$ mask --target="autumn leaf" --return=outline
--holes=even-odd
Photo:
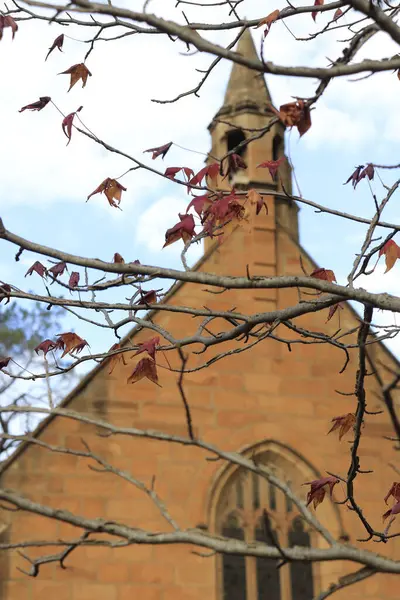
[[[70,354],[73,352],[78,353],[82,351],[84,347],[88,345],[87,341],[82,338],[78,335],[72,332],[66,332],[68,333],[57,334],[58,339],[56,343],[55,348],[63,349],[63,353],[60,358],[63,358],[66,354]]]
[[[163,175],[173,180],[177,174],[181,171],[183,171],[186,176],[188,181],[194,176],[194,173],[192,169],[187,167],[168,167]]]
[[[25,275],[25,277],[28,275],[32,275],[33,272],[35,272],[41,276],[42,278],[47,276],[46,275],[46,268],[39,261],[35,261],[35,262],[28,270]]]
[[[0,15],[0,40],[1,40],[3,36],[3,32],[4,28],[9,27],[11,28],[12,32],[12,39],[14,39],[15,35],[15,34],[18,30],[18,26],[15,20],[10,16],[6,16]]]
[[[216,162],[202,168],[195,176],[191,178],[188,182],[190,186],[194,186],[201,185],[203,179],[208,177],[215,183],[218,175],[220,171],[220,164]],[[190,188],[188,185],[188,192],[189,194]]]
[[[158,376],[157,372],[156,363],[150,358],[142,358],[137,364],[134,370],[127,380],[127,383],[134,383],[144,378],[147,378],[154,383],[158,385]]]
[[[55,279],[57,276],[61,276],[67,268],[67,267],[66,263],[62,261],[62,262],[57,263],[51,267],[48,271],[48,272],[52,274]]]
[[[152,152],[152,158],[153,160],[157,158],[158,156],[162,156],[162,159],[164,159],[166,154],[170,149],[173,143],[174,142],[170,142],[166,144],[161,146],[152,148],[144,151],[144,153]]]
[[[141,304],[152,304],[157,303],[157,295],[156,290],[152,290],[146,291],[141,290],[140,293],[140,298],[137,302],[136,304],[140,305]]]
[[[385,521],[390,515],[395,516],[400,513],[400,501],[398,501],[394,506],[382,515],[383,521]]]
[[[256,28],[258,28],[261,26],[266,25],[266,27],[263,33],[263,34],[264,39],[269,32],[273,22],[275,22],[279,16],[280,12],[278,9],[276,9],[263,19],[257,24]]]
[[[396,502],[400,502],[400,483],[396,482],[394,482],[388,492],[384,499],[385,503],[387,504],[388,499],[392,496]]]
[[[68,284],[70,288],[74,288],[79,284],[80,274],[77,272],[72,272],[69,279],[69,283]]]
[[[255,189],[251,188],[247,193],[247,197],[251,204],[256,206],[256,215],[258,215],[262,209],[263,205],[265,208],[266,214],[268,214],[268,208],[263,198]]]
[[[44,97],[40,97],[38,101],[34,102],[23,107],[19,110],[20,113],[26,110],[30,110],[35,111],[33,110],[39,111],[43,109],[51,100],[51,97],[46,96]]]
[[[10,301],[11,290],[11,286],[10,285],[3,282],[0,282],[0,304],[4,298],[6,300],[5,304],[8,304]]]
[[[224,177],[224,179],[228,176],[235,174],[238,170],[247,168],[247,165],[243,159],[240,155],[233,153],[235,154],[230,154],[227,158],[227,168]]]
[[[333,21],[337,21],[343,14],[343,12],[339,7],[335,12],[333,17]]]
[[[136,353],[132,356],[132,358],[143,352],[147,352],[151,358],[155,361],[155,359],[156,347],[159,345],[160,339],[158,336],[156,336],[138,344],[138,349]]]
[[[110,369],[109,374],[113,374],[112,373],[115,367],[118,363],[122,362],[124,366],[128,366],[125,360],[124,353],[119,353],[109,357],[109,361]],[[110,348],[109,352],[113,352],[117,350],[121,349],[121,344],[117,343]]]
[[[85,64],[81,63],[69,67],[70,68],[63,72],[58,74],[71,74],[70,85],[68,93],[76,83],[81,79],[82,81],[82,87],[83,89],[86,85],[88,77],[93,75],[87,68]]]
[[[11,359],[11,357],[0,357],[0,370],[1,370],[6,367],[7,367]]]
[[[223,226],[235,219],[238,220],[242,220],[245,216],[246,212],[244,207],[239,201],[233,189],[230,194],[226,194],[220,193],[205,211],[202,220],[204,224],[203,232],[212,237],[213,237],[215,226]],[[222,238],[221,234],[219,236],[219,242]]]
[[[119,263],[124,264],[125,262],[124,258],[118,253],[115,253],[113,258],[113,262],[115,263]]]
[[[392,240],[388,240],[380,250],[379,253],[380,258],[384,253],[385,257],[386,268],[385,273],[391,270],[395,263],[398,258],[400,258],[400,247]]]
[[[62,52],[62,48],[64,40],[64,34],[61,34],[55,39],[53,43],[49,49],[45,59],[46,62],[47,60],[47,59],[50,54],[53,50],[57,48],[58,50]]]
[[[332,497],[333,488],[338,482],[339,484],[339,479],[331,476],[315,480],[311,482],[307,482],[302,485],[311,485],[311,488],[307,495],[307,506],[312,502],[315,509],[324,499],[327,485],[329,487],[330,497]]]
[[[280,106],[279,111],[277,111],[272,105],[271,108],[286,127],[292,128],[293,126],[297,127],[300,137],[306,133],[311,128],[311,122],[310,107],[302,100],[300,99],[295,102],[288,103]]]
[[[284,155],[277,160],[266,161],[257,165],[257,168],[268,168],[269,171],[272,179],[275,179],[276,174],[278,170],[281,165],[285,160],[285,159]]]
[[[343,309],[344,307],[342,302],[340,302],[330,306],[328,316],[326,322],[330,321],[338,309],[344,310]],[[339,318],[340,319],[340,315]],[[340,320],[339,321],[340,324]]]
[[[64,133],[68,139],[67,145],[70,143],[72,134],[72,130],[73,120],[76,114],[81,111],[83,107],[81,106],[74,112],[69,114],[63,119],[62,124],[62,128]]]
[[[348,414],[332,418],[333,425],[328,432],[328,434],[339,429],[339,442],[344,435],[354,427],[356,419],[355,414],[351,413],[346,413]]]
[[[345,185],[351,182],[354,190],[358,184],[362,179],[366,177],[371,181],[374,177],[374,167],[372,163],[368,163],[364,169],[364,165],[360,165],[356,167],[354,171],[346,181],[344,184]]]
[[[56,348],[57,344],[51,340],[50,339],[46,339],[39,344],[34,349],[34,350],[38,355],[40,350],[41,351],[42,351],[44,356],[46,356],[48,352]]]
[[[325,280],[329,282],[336,282],[336,278],[334,272],[331,270],[323,268],[318,268],[313,271],[310,275],[310,277],[316,278],[321,280]]]
[[[126,191],[127,189],[114,179],[106,178],[92,193],[87,196],[87,201],[94,195],[98,193],[104,193],[111,207],[121,208],[119,206],[121,199],[122,191]]]
[[[314,5],[315,6],[322,6],[324,4],[324,0],[315,0]],[[312,11],[312,17],[315,22],[316,18],[318,11],[314,11],[313,13]]]
[[[166,231],[165,236],[165,243],[163,247],[164,248],[182,238],[185,244],[192,239],[195,234],[195,222],[192,214],[179,214],[180,221],[171,228]]]
[[[201,216],[204,211],[211,203],[212,202],[208,194],[204,194],[206,195],[198,196],[194,197],[191,201],[187,207],[186,212],[187,213],[189,212],[190,208],[194,207],[193,208],[198,215],[199,216]]]

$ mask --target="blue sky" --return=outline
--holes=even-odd
[[[207,67],[213,58],[206,55],[185,56],[186,48],[181,42],[172,43],[164,36],[133,36],[122,41],[98,43],[87,64],[93,75],[83,90],[79,83],[68,93],[68,75],[56,75],[82,59],[88,47],[67,37],[62,54],[56,50],[45,63],[44,57],[54,38],[62,32],[74,38],[89,39],[89,33],[72,28],[62,30],[57,26],[31,22],[21,24],[13,43],[7,30],[0,44],[3,82],[7,82],[7,93],[1,97],[2,131],[0,142],[2,173],[0,213],[6,227],[23,237],[73,253],[110,260],[117,251],[127,260],[139,259],[142,263],[179,267],[180,242],[162,251],[164,232],[177,221],[177,213],[186,207],[189,198],[183,188],[143,171],[132,172],[120,181],[126,188],[119,211],[109,206],[104,196],[96,195],[86,204],[86,198],[104,178],[118,176],[131,166],[128,160],[110,154],[75,131],[69,146],[61,130],[61,116],[51,104],[39,113],[17,113],[20,107],[48,94],[65,114],[83,105],[81,117],[85,124],[102,139],[163,171],[168,166],[188,166],[196,170],[203,166],[203,155],[173,147],[165,159],[152,162],[145,149],[172,141],[186,148],[206,154],[211,146],[207,126],[221,105],[231,66],[224,60],[211,75],[202,90],[200,98],[187,97],[174,104],[155,104],[151,98],[167,99],[194,86],[200,76],[194,69]],[[368,217],[374,214],[374,205],[367,182],[361,182],[356,190],[342,184],[357,165],[367,162],[396,164],[400,121],[398,113],[399,80],[389,71],[356,83],[343,78],[330,85],[312,115],[312,129],[300,140],[295,130],[286,137],[303,196],[325,205]],[[344,283],[366,231],[366,227],[321,214],[303,206],[300,215],[301,241],[305,248],[321,266],[335,270],[339,283]],[[345,37],[344,31],[308,42],[296,42],[282,23],[275,23],[265,42],[265,58],[283,64],[327,65],[326,57],[337,58],[345,46],[334,40]],[[38,275],[24,279],[25,272],[36,258],[26,252],[17,264],[13,259],[16,249],[0,241],[0,279],[26,289],[44,290]],[[276,107],[291,100],[291,96],[307,96],[314,92],[317,82],[271,77],[267,81]],[[114,341],[112,334],[66,317],[65,330],[73,329],[88,340],[93,352],[106,351]],[[400,293],[398,266],[383,277],[383,261],[375,274],[359,283],[368,290]],[[327,15],[319,14],[316,26],[309,14],[288,23],[297,36],[315,32],[319,24],[327,22]],[[378,36],[359,57],[390,56],[397,51],[385,36]],[[186,11],[190,20],[230,20],[226,10],[192,9]],[[151,12],[182,21],[181,13],[174,8],[175,1],[152,0]],[[266,6],[265,15],[260,14],[260,2],[249,0],[240,14],[249,18],[262,17],[282,4]],[[385,220],[399,220],[398,199],[396,195],[383,215]],[[221,44],[231,41],[233,33],[220,33],[207,36]],[[372,184],[379,198],[383,189],[377,178]],[[380,322],[393,323],[393,315],[379,315]],[[384,172],[384,183],[393,182],[395,174]],[[258,45],[262,31],[252,30]],[[400,345],[395,341],[390,344],[396,353]],[[192,254],[192,261],[199,256],[199,249]],[[141,2],[133,2],[133,8],[141,8]]]

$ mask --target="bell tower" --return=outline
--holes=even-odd
[[[298,243],[298,207],[293,200],[274,196],[274,191],[285,191],[291,195],[292,190],[291,179],[291,167],[286,159],[279,168],[279,174],[273,180],[267,168],[256,168],[259,163],[280,159],[284,154],[284,126],[280,123],[274,124],[271,129],[264,134],[261,133],[274,115],[270,108],[272,102],[270,94],[262,74],[235,63],[232,69],[223,104],[209,126],[212,142],[208,162],[220,159],[241,142],[250,137],[259,137],[237,151],[245,161],[247,168],[239,171],[230,178],[218,182],[218,189],[227,190],[234,186],[238,192],[252,188],[274,197],[276,226],[283,228]],[[259,60],[250,31],[246,29],[239,41],[236,52],[251,59]]]

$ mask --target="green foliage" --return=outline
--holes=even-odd
[[[22,355],[27,351],[32,352],[35,347],[44,339],[52,336],[59,331],[62,313],[62,309],[53,306],[50,311],[39,302],[31,303],[26,307],[22,306],[15,301],[6,306],[0,306],[0,355],[16,358]]]

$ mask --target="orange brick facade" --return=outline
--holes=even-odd
[[[226,450],[252,452],[253,448],[267,450],[291,470],[296,489],[303,499],[307,491],[300,484],[327,470],[346,475],[349,458],[349,443],[327,435],[331,418],[354,410],[354,398],[339,395],[334,391],[353,392],[357,356],[353,354],[348,368],[339,376],[345,358],[342,351],[326,344],[292,344],[290,353],[286,345],[268,339],[246,352],[231,355],[205,369],[185,375],[185,390],[191,408],[195,435]],[[29,564],[15,551],[0,558],[1,600],[136,600],[221,600],[221,564],[218,556],[198,556],[192,547],[139,545],[126,548],[78,548],[67,558],[65,570],[56,564],[43,565],[37,578],[30,578],[17,569],[29,569]],[[184,445],[121,436],[99,437],[97,429],[70,419],[55,418],[37,435],[43,442],[81,450],[83,437],[91,450],[149,485],[154,476],[156,490],[180,528],[206,527],[210,532],[218,531],[218,499],[232,470],[220,461],[210,461],[208,453]],[[33,445],[21,452],[0,478],[1,487],[13,489],[38,502],[92,518],[102,518],[153,531],[172,531],[149,498],[134,486],[111,474],[91,471],[85,459],[49,451]],[[128,360],[128,366],[118,365],[111,376],[106,368],[100,368],[80,386],[68,402],[68,408],[106,420],[116,425],[157,430],[186,437],[187,433],[183,405],[177,389],[177,374],[159,368],[160,388],[145,379],[131,386],[125,382],[137,359]],[[299,255],[309,273],[315,266],[298,244],[296,227],[297,209],[268,195],[268,215],[261,214],[246,228],[235,228],[199,267],[200,271],[238,275],[299,274]],[[369,416],[360,448],[361,468],[375,473],[358,476],[355,493],[367,516],[378,528],[384,507],[382,499],[394,478],[388,464],[393,457],[392,446],[381,437],[392,434],[385,415]],[[202,286],[184,284],[167,300],[173,305],[206,306],[224,311],[233,307],[249,314],[297,304],[299,290],[230,291],[216,296]],[[81,531],[67,524],[21,512],[13,513],[0,509],[0,521],[6,524],[3,536],[9,540],[78,538]],[[343,506],[339,508],[328,501],[318,508],[318,516],[336,537],[347,534],[352,544],[365,534],[357,518]],[[338,593],[338,599],[398,599],[397,586],[392,576],[378,576]],[[196,330],[201,319],[159,311],[152,320],[178,338]],[[331,563],[314,566],[315,592],[319,592],[355,565]],[[272,135],[267,135],[255,144],[249,162],[250,180],[261,177],[253,165],[272,157]],[[336,317],[326,325],[326,314],[318,313],[305,316],[297,323],[304,328],[332,333],[339,327]],[[380,408],[375,377],[368,377],[368,410]],[[190,354],[189,367],[200,365],[221,350],[210,349],[204,354]],[[393,539],[387,546],[367,544],[366,547],[395,557],[399,542]],[[358,325],[355,316],[347,306],[340,315],[343,329]],[[382,346],[373,347],[376,359],[395,366],[394,360]],[[30,557],[57,552],[53,547],[26,550]],[[212,130],[214,148],[223,142],[218,126]],[[265,190],[271,181],[265,172],[256,185]],[[258,119],[247,114],[241,117],[253,128]],[[281,337],[296,338],[295,334],[280,326]],[[336,498],[342,501],[345,490],[336,487]],[[135,343],[149,336],[142,332],[134,336]],[[214,332],[225,328],[222,320],[214,325]],[[245,345],[231,342],[223,351]],[[173,366],[179,367],[177,357],[168,357]],[[323,544],[316,537],[312,543]]]

